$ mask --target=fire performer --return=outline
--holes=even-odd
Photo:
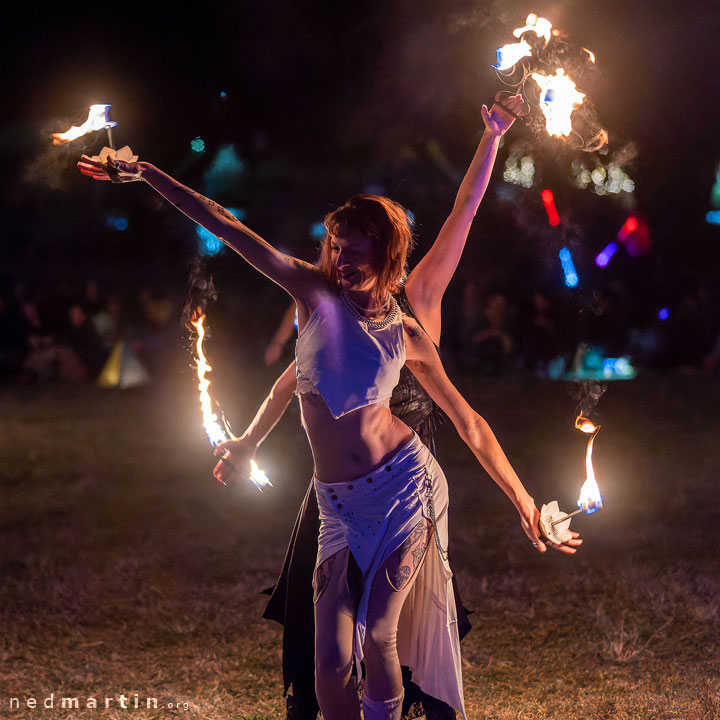
[[[501,137],[513,124],[515,117],[523,112],[522,96],[503,97],[504,93],[496,97],[498,104],[482,111],[485,129],[477,150],[458,192],[453,210],[427,256],[411,272],[395,297],[403,312],[416,319],[435,345],[439,345],[441,328],[440,315],[442,298],[462,255],[470,227],[470,222],[458,222],[469,215],[471,223],[487,188]],[[314,649],[314,612],[312,578],[317,552],[320,520],[315,492],[311,481],[299,510],[279,577],[263,616],[283,624],[283,677],[285,694],[292,686],[292,694],[287,695],[287,720],[315,720],[319,708],[316,697],[314,667],[312,660]],[[296,391],[296,368],[294,360],[276,381],[251,423],[239,438],[219,445],[215,453],[229,453],[215,466],[214,473],[219,480],[229,483],[233,477],[244,477],[260,445],[279,420]],[[391,412],[415,431],[435,456],[435,437],[438,413],[432,399],[408,369],[404,366],[390,400]],[[447,720],[455,717],[455,711],[445,703],[422,692],[414,682],[408,668],[402,667],[402,673],[405,696],[404,712],[411,710],[414,703],[420,702],[427,720]],[[452,583],[457,609],[460,640],[471,629],[453,576]],[[282,336],[288,338],[292,335],[295,308],[283,316]]]
[[[391,414],[388,401],[405,363],[456,425],[473,452],[518,510],[524,532],[539,551],[546,551],[538,532],[539,511],[513,470],[486,422],[474,412],[447,378],[432,341],[414,319],[403,315],[393,297],[404,275],[406,256],[412,237],[404,210],[390,199],[372,195],[356,196],[325,218],[327,232],[318,268],[278,251],[222,207],[186,187],[147,162],[100,161],[84,157],[78,165],[83,173],[100,180],[143,180],[193,220],[202,225],[292,296],[298,308],[297,385],[303,421],[315,460],[314,482],[321,522],[315,577],[316,690],[325,720],[360,719],[360,710],[351,677],[352,659],[364,660],[366,673],[362,701],[365,720],[399,719],[402,702],[400,659],[413,670],[414,679],[423,690],[464,713],[456,612],[446,551],[448,495],[444,473],[415,432]],[[359,583],[349,582],[349,569],[358,569]],[[576,538],[563,549],[574,553]]]

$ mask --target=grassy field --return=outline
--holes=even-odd
[[[222,487],[210,475],[212,455],[200,428],[191,377],[182,373],[146,389],[112,393],[89,387],[3,388],[0,403],[1,482],[0,525],[0,718],[150,718],[175,716],[221,720],[283,718],[279,626],[260,619],[265,597],[258,592],[274,582],[294,517],[311,472],[310,457],[293,411],[260,453],[275,487],[261,494],[252,488]],[[466,699],[469,718],[540,720],[709,720],[720,717],[720,514],[718,420],[720,386],[708,380],[668,375],[612,384],[598,405],[601,431],[596,442],[596,468],[606,507],[599,513],[572,521],[586,541],[578,556],[535,555],[510,506],[448,427],[443,429],[439,455],[451,485],[451,557],[474,628],[463,644]],[[583,479],[585,437],[574,429],[574,386],[533,380],[464,378],[459,384],[490,423],[538,504],[554,499],[571,510]],[[61,697],[78,697],[79,710],[60,709]],[[236,426],[243,425],[252,402],[237,411]],[[145,709],[145,698],[157,698],[159,709]],[[129,710],[119,707],[119,695],[128,697]],[[99,708],[85,708],[88,698],[97,698]]]

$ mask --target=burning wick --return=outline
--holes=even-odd
[[[586,452],[586,479],[580,491],[578,502],[578,509],[571,513],[560,511],[557,500],[543,505],[540,512],[540,523],[543,533],[548,540],[560,545],[573,537],[569,529],[571,518],[580,513],[592,514],[603,507],[603,500],[597,484],[592,463],[592,453],[594,440],[601,427],[580,415],[576,418],[575,427],[591,437],[588,442]]]
[[[196,365],[204,429],[213,447],[229,439],[236,439],[227,427],[222,426],[212,408],[212,401],[209,391],[210,380],[205,375],[212,370],[205,356],[203,348],[205,334],[204,321],[206,316],[200,315],[198,319],[189,321],[199,335],[196,342]],[[250,461],[251,471],[249,477],[250,481],[261,491],[267,486],[273,486],[265,472],[259,467],[255,461]],[[230,453],[227,451],[218,459],[235,469],[235,465],[228,458]]]
[[[104,129],[107,131],[108,142],[110,148],[114,148],[111,129],[118,124],[110,119],[109,116],[110,104],[97,104],[90,106],[87,120],[80,126],[73,126],[68,130],[62,133],[52,133],[53,145],[59,145],[68,143],[86,134]]]

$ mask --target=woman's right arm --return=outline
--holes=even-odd
[[[304,300],[323,285],[321,273],[314,266],[277,250],[236,218],[225,208],[187,187],[149,163],[144,162],[130,163],[110,159],[108,165],[111,173],[147,182],[152,188],[192,220],[212,233],[239,254],[254,267],[282,287],[294,297]],[[84,155],[78,166],[82,173],[99,180],[109,180],[107,166]]]
[[[221,455],[227,453],[224,457],[228,462],[219,461],[213,471],[214,476],[221,482],[226,482],[236,467],[241,473],[249,475],[249,463],[254,456],[258,448],[283,415],[295,391],[296,385],[295,364],[294,360],[275,382],[268,396],[264,399],[251,423],[239,438],[220,443],[215,449],[215,455]]]
[[[546,543],[540,534],[539,526],[540,514],[533,500],[518,477],[486,421],[472,408],[446,375],[438,354],[430,338],[414,320],[406,317],[403,321],[405,327],[407,354],[406,364],[435,402],[446,413],[464,441],[490,476],[511,501],[519,513],[524,532],[540,552],[546,552]],[[574,531],[567,542],[551,547],[564,553],[573,554],[582,542]]]

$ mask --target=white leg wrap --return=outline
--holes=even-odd
[[[363,693],[362,700],[363,716],[364,720],[401,720],[402,709],[404,694],[396,698],[390,700],[378,701],[370,699]]]

